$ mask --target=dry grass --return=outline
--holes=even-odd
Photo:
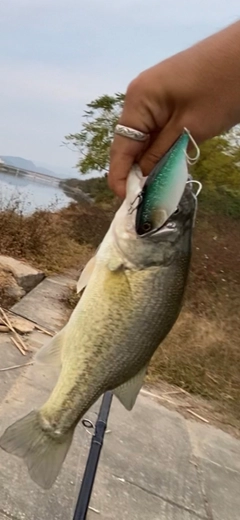
[[[59,212],[60,218],[64,219],[73,239],[79,244],[89,244],[96,249],[104,237],[109,227],[114,212],[111,208],[105,209],[98,206],[85,204],[78,205],[72,202],[70,205]]]
[[[12,256],[18,259],[24,259],[36,266],[43,269],[47,272],[55,272],[63,269],[72,264],[78,254],[80,254],[80,248],[78,244],[68,236],[64,223],[52,213],[47,211],[38,211],[28,217],[17,213],[13,210],[8,210],[0,213],[0,224],[1,232],[0,253]]]
[[[169,335],[155,354],[149,370],[148,380],[152,382],[162,379],[170,383],[175,384],[194,394],[198,394],[204,397],[221,401],[223,409],[228,409],[235,412],[236,416],[240,419],[240,387],[239,383],[240,363],[239,332],[239,321],[221,312],[216,319],[207,315],[199,317],[188,309],[186,304],[179,319]]]
[[[238,222],[229,218],[219,219],[203,215],[199,219],[194,244],[194,250],[191,273],[183,307],[180,317],[171,332],[156,353],[152,360],[148,375],[148,381],[156,382],[162,379],[170,383],[175,384],[194,394],[200,395],[208,399],[214,399],[218,401],[223,412],[228,411],[240,420],[240,279],[240,239],[238,227]]]
[[[74,287],[69,289],[68,293],[65,294],[62,300],[65,304],[68,309],[73,310],[76,306],[80,299],[80,295],[76,293],[76,287]]]
[[[0,305],[5,307],[9,307],[13,305],[16,303],[16,299],[9,291],[9,290],[13,285],[14,287],[14,280],[12,275],[8,272],[6,272],[0,269]]]
[[[37,211],[29,216],[25,216],[16,205],[10,206],[5,210],[0,212],[0,227],[1,231],[0,254],[9,255],[19,259],[24,259],[33,265],[42,269],[48,274],[54,272],[60,272],[68,268],[80,265],[87,252],[98,245],[106,231],[110,221],[108,215],[99,209],[91,207],[81,207],[74,203],[68,207],[56,212],[48,211]]]

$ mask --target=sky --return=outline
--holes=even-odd
[[[82,116],[87,103],[103,94],[112,94],[125,91],[130,81],[143,70],[191,45],[240,18],[240,0],[103,0],[1,0],[0,21],[0,42],[2,50],[0,56],[0,155],[13,155],[65,169],[69,172],[77,160],[77,155],[61,145],[66,134],[81,130]]]

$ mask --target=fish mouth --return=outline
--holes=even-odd
[[[169,232],[175,231],[176,227],[175,223],[171,221],[172,217],[180,213],[180,208],[179,206],[181,201],[180,199],[179,204],[175,210],[171,214],[168,218],[163,221],[163,223],[153,228],[151,221],[147,221],[142,225],[142,229],[140,232],[138,223],[139,209],[140,209],[143,201],[143,192],[140,192],[136,199],[131,203],[137,205],[131,207],[131,213],[136,211],[135,226],[135,232],[139,238],[143,238],[148,237],[165,230]],[[159,212],[165,212],[159,208]]]
[[[172,220],[173,216],[177,216],[181,211],[181,202],[184,197],[187,186],[189,186],[191,192],[194,198],[197,206],[197,198],[200,193],[202,188],[202,184],[198,181],[192,178],[192,177],[189,173],[187,183],[186,181],[184,192],[181,198],[177,207],[165,221],[159,226],[153,227],[151,222],[147,221],[143,224],[141,233],[139,230],[138,222],[139,210],[143,202],[144,189],[139,193],[130,206],[129,211],[130,214],[136,211],[135,226],[135,231],[138,237],[141,238],[150,237],[156,234],[162,233],[161,234],[174,232],[176,231],[177,223]],[[198,185],[198,189],[195,194],[193,187],[194,183]],[[161,211],[161,208],[158,209]]]
[[[144,228],[145,224],[143,227],[143,232],[139,233],[136,231],[138,237],[143,239],[147,237],[150,237],[157,234],[162,233],[162,234],[166,232],[167,233],[175,232],[176,230],[176,223],[171,220],[173,215],[179,213],[179,208],[177,208],[169,217],[163,224],[157,227],[153,228],[150,222],[148,222],[144,223],[149,225],[149,227],[145,232]]]

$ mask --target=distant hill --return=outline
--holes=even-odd
[[[60,165],[54,165],[43,162],[36,162],[37,167],[39,167],[43,169],[51,170],[55,176],[65,179],[65,178],[72,178],[75,174],[78,178],[79,174],[78,170],[74,167],[71,168],[59,166]]]
[[[0,158],[7,164],[11,166],[17,167],[35,172],[37,172],[48,175],[57,177],[56,176],[58,175],[56,173],[44,167],[34,165],[36,164],[30,160],[25,159],[21,157],[10,156],[6,156],[2,155]]]

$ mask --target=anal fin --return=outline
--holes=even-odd
[[[38,363],[50,365],[56,367],[61,368],[62,364],[61,354],[62,348],[64,341],[64,335],[65,331],[63,329],[59,332],[45,344],[40,349],[34,357],[34,361],[38,362]]]
[[[113,390],[113,394],[117,397],[123,406],[128,410],[132,410],[142,386],[147,370],[147,366],[144,366],[137,375],[132,378],[123,384]]]

